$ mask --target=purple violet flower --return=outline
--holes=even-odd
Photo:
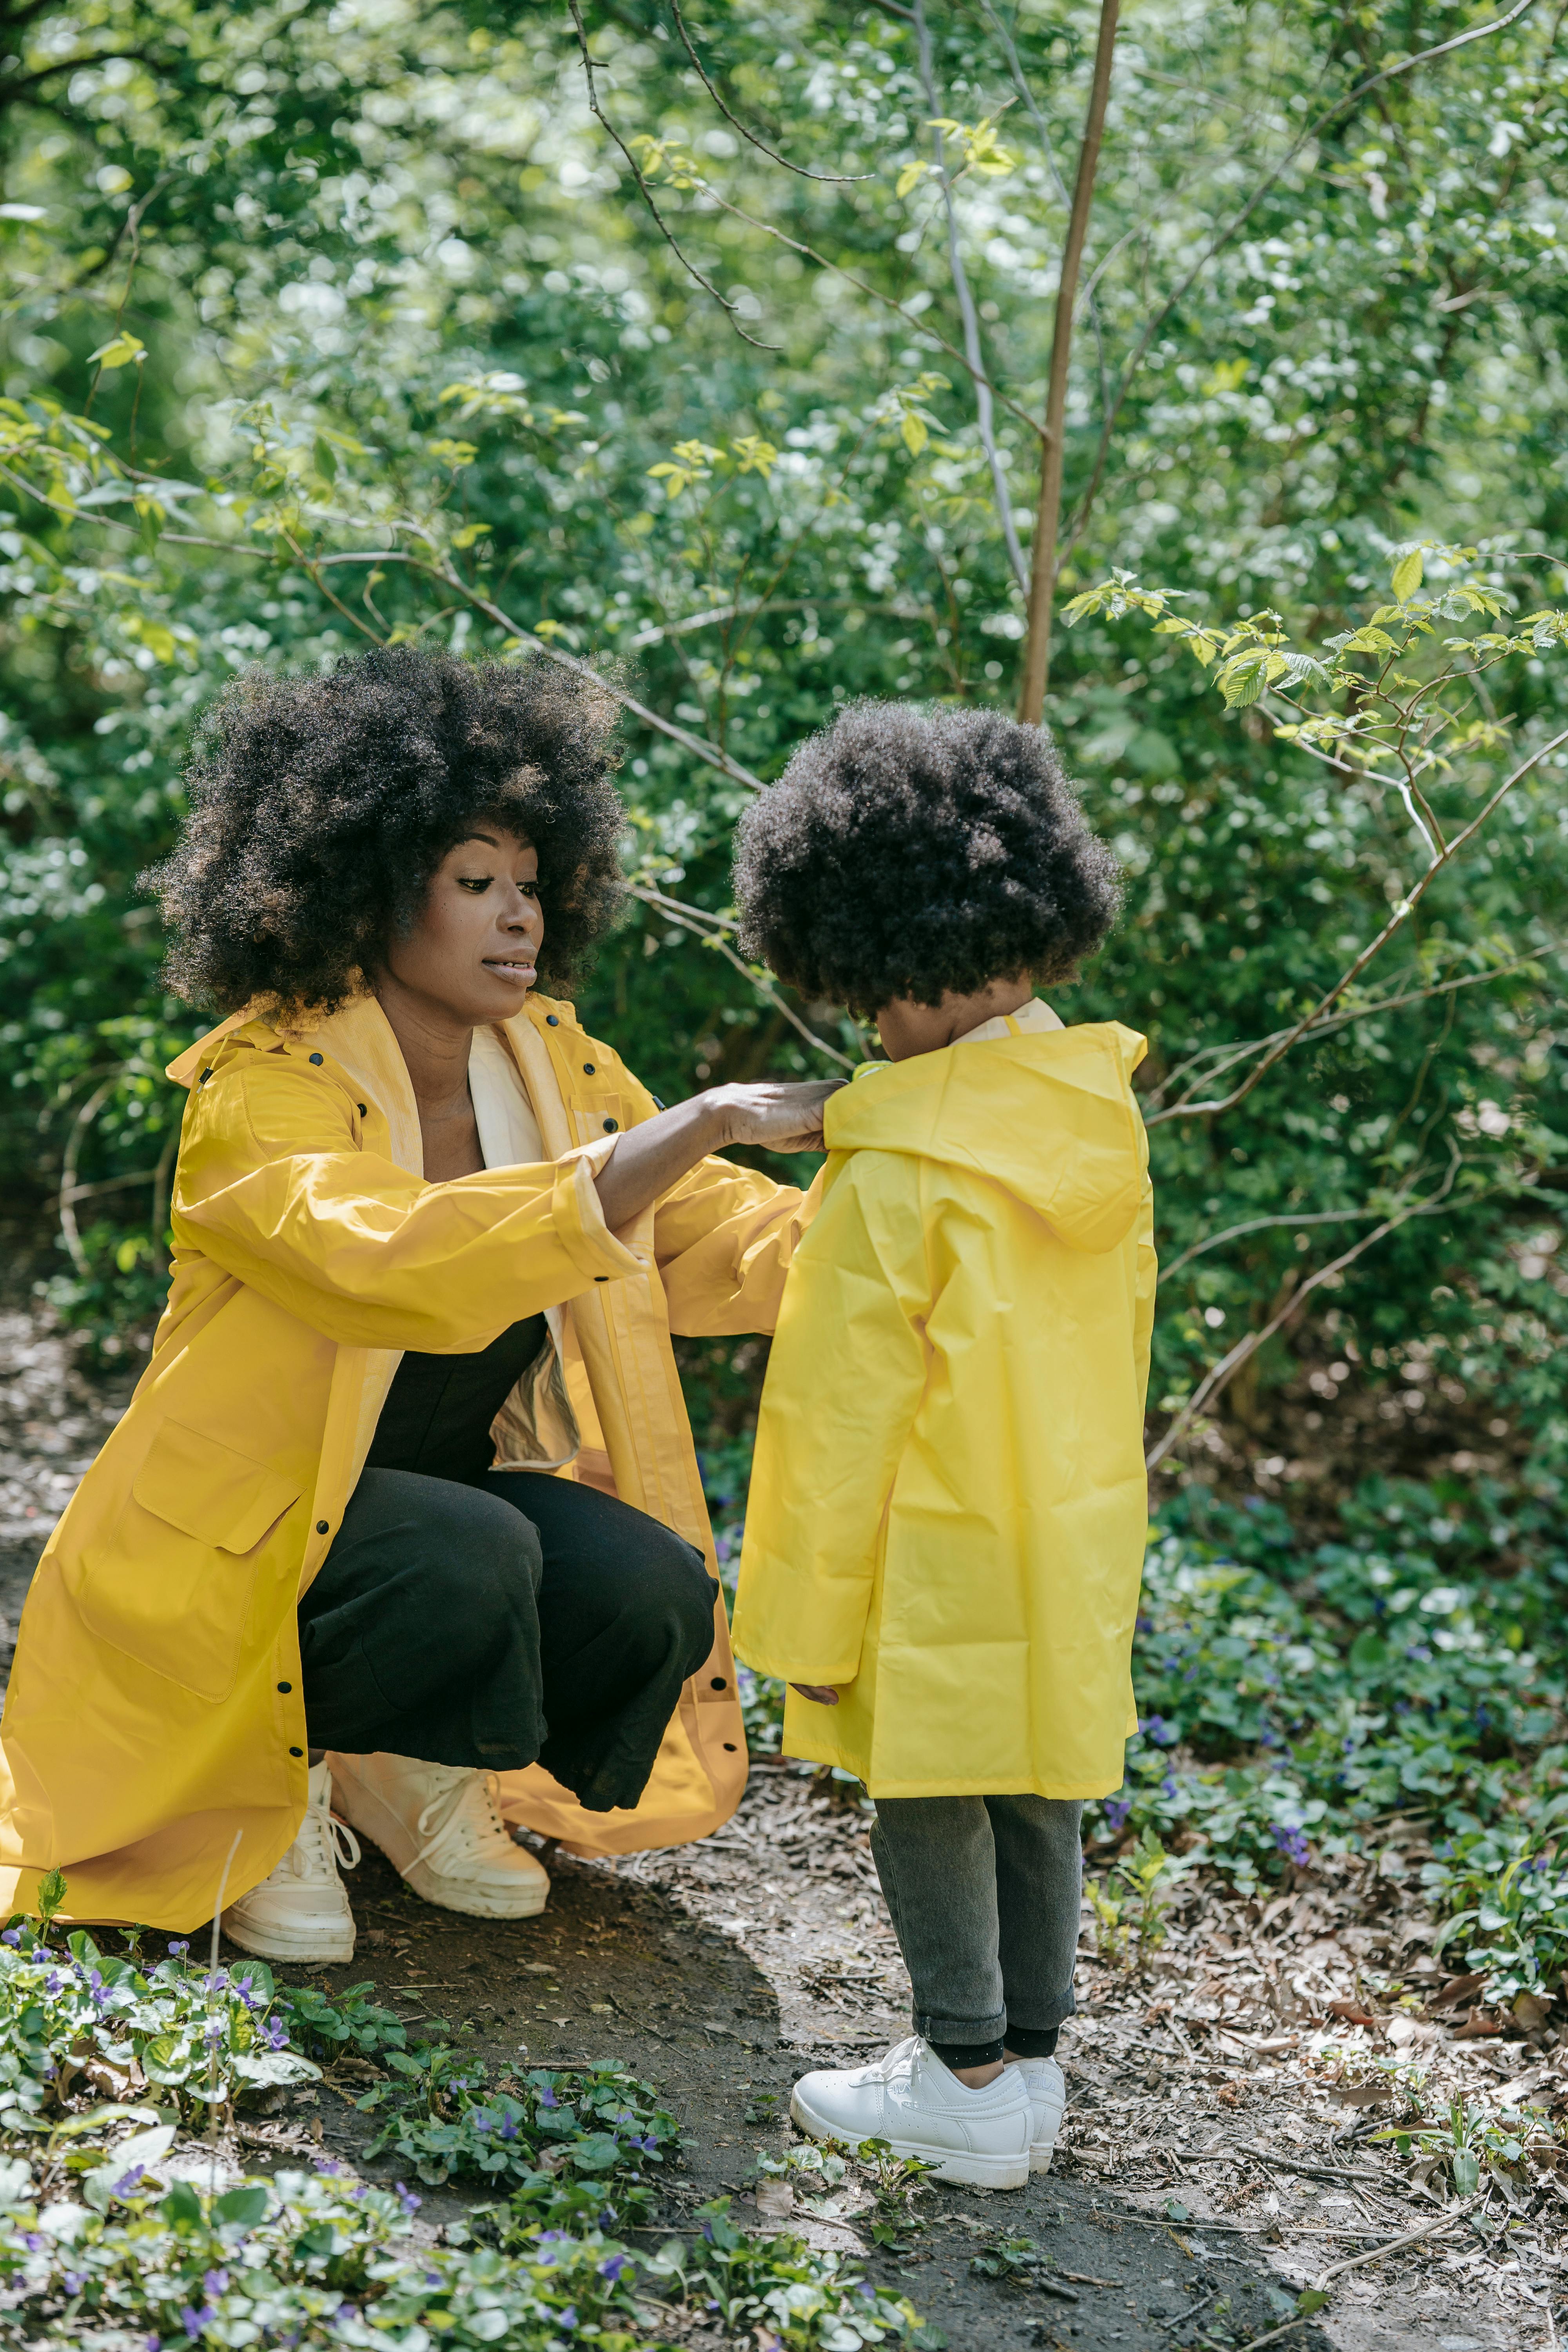
[[[1107,1825],[1113,1831],[1119,1832],[1124,1825],[1131,1810],[1131,1800],[1112,1796],[1102,1801],[1102,1810]]]
[[[410,2216],[420,2209],[423,2200],[418,2195],[409,2190],[404,2182],[400,2180],[395,2183],[395,2191],[405,2214]]]
[[[3,1935],[0,1935],[0,1944],[20,1945],[22,1938],[22,1930],[18,1927],[7,1927]]]
[[[611,2284],[616,2284],[629,2266],[629,2258],[623,2254],[615,2254],[601,2262],[597,2267],[599,2274]]]
[[[559,2108],[561,2103],[551,2087],[547,2084],[541,2091],[539,2100],[540,2106],[549,2109]]]
[[[217,2315],[212,2305],[205,2305],[198,2309],[188,2305],[181,2310],[180,2319],[188,2337],[194,2340],[200,2336],[206,2325]]]
[[[171,1940],[167,1947],[168,1956],[173,1958],[183,1958],[188,1952],[190,1948],[188,1939]]]

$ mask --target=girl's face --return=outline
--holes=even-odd
[[[537,960],[543,939],[543,919],[538,893],[538,854],[533,846],[495,822],[482,818],[437,866],[413,928],[388,946],[384,969],[404,990],[460,1024],[473,1027],[509,1018],[520,1011],[537,977]]]

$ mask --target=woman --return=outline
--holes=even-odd
[[[426,1899],[482,1916],[520,1916],[542,1907],[549,1882],[510,1830],[523,1822],[592,1852],[626,1852],[705,1834],[734,1810],[746,1769],[728,1635],[668,1334],[770,1329],[805,1210],[799,1193],[710,1155],[727,1143],[816,1148],[826,1086],[719,1087],[667,1112],[536,979],[567,985],[618,903],[609,698],[548,662],[479,666],[405,646],[373,652],[318,678],[243,677],[219,701],[195,753],[185,834],[153,884],[173,939],[171,984],[232,1011],[169,1075],[190,1088],[174,1191],[171,1294],[138,1391],[47,1546],[26,1608],[0,1740],[0,1898],[26,1903],[41,1873],[65,1872],[68,1916],[188,1929],[221,1904],[234,1940],[280,1960],[349,1958],[354,1927],[337,1869],[370,1836]]]

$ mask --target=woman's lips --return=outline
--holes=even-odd
[[[521,958],[485,959],[485,966],[501,977],[510,980],[531,982],[536,978],[536,967],[531,960]]]

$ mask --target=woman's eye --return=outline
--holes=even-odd
[[[488,876],[481,877],[459,877],[459,887],[476,894],[481,894],[489,887],[493,877]]]

